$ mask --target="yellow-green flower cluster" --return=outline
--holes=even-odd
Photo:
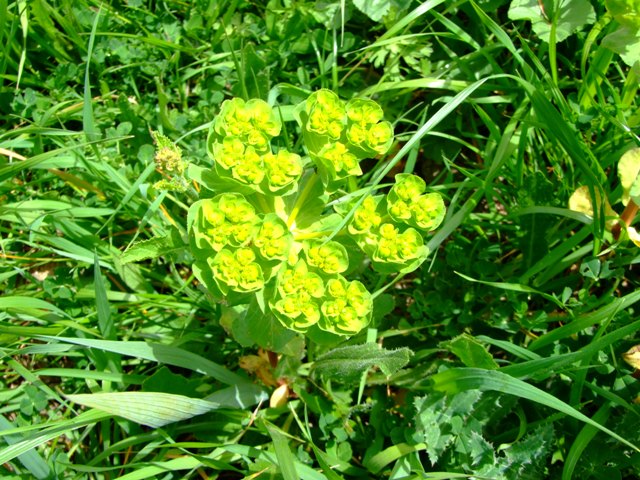
[[[295,266],[288,268],[281,274],[278,284],[276,297],[271,302],[271,308],[278,319],[285,327],[302,333],[320,320],[320,301],[324,294],[325,287],[322,278],[316,273],[309,271],[307,263],[300,259]]]
[[[353,99],[345,104],[335,93],[325,89],[314,92],[305,103],[304,111],[299,113],[303,129],[303,135],[310,157],[315,163],[328,191],[335,191],[349,177],[363,174],[358,162],[366,158],[386,153],[393,142],[393,130],[391,124],[383,120],[382,108],[376,102],[366,99]]]
[[[189,227],[193,250],[197,263],[208,266],[212,273],[217,287],[224,294],[230,291],[244,293],[259,290],[276,272],[273,268],[287,258],[293,239],[284,222],[276,214],[257,215],[254,208],[243,195],[235,193],[223,193],[213,198],[196,202],[190,212]]]
[[[280,134],[281,123],[272,108],[264,101],[257,99],[253,99],[246,102],[239,97],[223,102],[220,113],[216,118],[214,125],[215,132],[222,137],[233,137],[239,139],[243,144],[254,147],[257,152],[268,152],[270,139]]]
[[[326,294],[320,309],[322,313],[319,326],[323,330],[338,334],[355,334],[364,328],[369,322],[373,304],[371,295],[363,284],[356,280],[349,282],[342,276],[338,276],[327,281]]]
[[[332,241],[324,243],[321,241],[313,241],[306,244],[306,255],[309,265],[317,268],[326,274],[334,274],[341,273],[347,270],[349,263],[348,254],[344,246],[338,242]]]
[[[327,135],[331,140],[336,140],[340,138],[345,124],[345,105],[339,98],[337,94],[329,90],[322,89],[310,95],[306,102],[306,110],[308,117],[308,122],[306,128],[310,131],[320,135]]]
[[[261,289],[264,285],[264,276],[262,268],[256,261],[256,255],[251,248],[242,247],[233,251],[225,248],[212,257],[208,258],[208,263],[213,273],[215,281],[222,292],[225,293],[230,289],[239,293],[252,292]]]
[[[317,159],[328,172],[329,176],[332,180],[341,180],[352,175],[357,176],[362,174],[358,158],[351,152],[350,152],[345,144],[338,141],[338,142],[326,144],[317,154]]]
[[[350,142],[368,152],[374,154],[383,154],[387,152],[393,141],[393,130],[391,124],[383,120],[383,113],[382,109],[376,102],[366,99],[353,99],[348,103],[346,108],[348,120],[346,135]]]
[[[307,261],[300,259],[294,267],[289,268],[282,273],[279,280],[276,297],[271,303],[272,311],[285,327],[300,332],[305,332],[311,327],[317,324],[320,329],[335,334],[345,335],[357,333],[369,323],[373,305],[372,296],[360,281],[348,281],[340,274],[329,275],[308,263],[310,256],[320,253],[307,251]]]
[[[298,120],[307,158],[285,150],[273,148],[272,141],[281,131],[280,116],[265,101],[236,99],[225,101],[209,132],[207,148],[215,163],[213,170],[193,166],[188,172],[210,192],[227,192],[197,201],[190,207],[187,220],[195,275],[210,292],[230,305],[249,304],[267,321],[278,321],[286,328],[312,336],[320,331],[341,335],[354,335],[371,322],[373,298],[361,281],[345,279],[350,270],[350,260],[362,263],[362,253],[353,251],[354,241],[379,271],[392,273],[412,271],[428,256],[422,235],[438,226],[444,215],[444,205],[439,194],[426,192],[425,181],[413,175],[398,175],[388,195],[369,196],[363,200],[344,230],[337,231],[350,207],[336,201],[335,213],[325,214],[333,192],[346,186],[348,178],[362,174],[360,160],[386,153],[394,140],[391,124],[383,119],[382,109],[373,100],[359,99],[344,102],[330,90],[319,90],[294,109],[293,116]],[[358,187],[349,184],[350,192]]]
[[[426,185],[422,178],[409,174],[396,175],[396,183],[387,196],[379,195],[365,198],[362,203],[356,210],[347,230],[353,235],[360,248],[372,259],[374,267],[385,272],[415,269],[426,257],[428,253],[421,231],[427,232],[437,227],[442,221],[445,211],[444,202],[438,193],[425,193]]]
[[[426,189],[426,185],[423,179],[414,175],[408,174],[401,174],[396,177],[396,183],[387,196],[389,214],[396,222],[403,222],[414,227],[426,231],[434,230],[441,222],[443,218],[445,210],[444,202],[441,196],[436,193],[425,193]]]
[[[254,208],[241,194],[233,193],[227,193],[216,196],[212,199],[202,200],[196,203],[197,207],[194,221],[198,228],[193,228],[193,238],[198,249],[218,251],[227,246],[238,247],[245,245],[249,242],[254,232],[258,219]]]
[[[262,100],[254,99],[246,102],[241,99],[235,98],[224,102],[220,114],[216,118],[209,136],[209,151],[215,162],[215,171],[221,179],[235,182],[260,193],[272,193],[293,190],[302,173],[303,167],[302,159],[299,155],[286,151],[272,152],[270,141],[281,132],[281,123],[271,106]]]

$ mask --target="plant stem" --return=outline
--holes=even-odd
[[[304,188],[298,196],[290,214],[287,221],[287,226],[290,230],[293,225],[301,209],[318,179],[318,175],[314,174],[307,182]]]
[[[639,209],[639,207],[634,201],[630,199],[628,203],[620,217],[622,223],[624,223],[626,227],[630,226],[634,219]],[[612,229],[612,233],[616,241],[619,237],[621,228],[621,224],[619,221]]]

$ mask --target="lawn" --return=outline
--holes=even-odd
[[[640,3],[636,0],[426,0],[344,0],[340,2],[212,0],[179,1],[0,0],[0,478],[14,479],[369,479],[630,479],[640,477],[640,276],[640,236],[633,225],[640,201]]]

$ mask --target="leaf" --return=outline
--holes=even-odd
[[[37,450],[33,449],[24,453],[17,458],[31,474],[36,480],[47,480],[52,478],[52,473],[49,466]],[[7,420],[2,416],[0,416],[0,430],[9,430],[15,428],[15,425]],[[7,444],[11,445],[20,441],[22,437],[18,435],[7,435],[2,437]]]
[[[373,343],[367,344],[339,347],[320,356],[313,364],[313,368],[318,374],[343,383],[358,383],[363,374],[373,367],[378,367],[385,375],[390,376],[408,364],[413,352],[406,347],[394,350],[384,349]]]
[[[622,202],[625,207],[633,196],[635,204],[640,204],[640,192],[636,191],[632,192],[632,190],[639,190],[637,185],[640,179],[639,175],[640,171],[640,148],[634,148],[624,153],[618,163],[618,176],[623,190],[622,197]],[[640,59],[640,52],[638,57]]]
[[[150,239],[137,242],[130,246],[122,255],[121,260],[123,264],[127,264],[144,260],[157,258],[161,256],[166,255],[171,252],[181,249],[185,246],[181,239],[178,231],[174,229],[169,233],[162,236],[154,237]]]
[[[230,385],[236,385],[249,383],[247,379],[238,375],[215,363],[194,353],[186,351],[176,347],[155,343],[149,343],[138,341],[117,341],[86,339],[65,337],[42,336],[38,337],[48,340],[64,342],[107,351],[184,368],[204,374]]]
[[[482,284],[493,287],[513,291],[540,295],[546,299],[554,303],[560,308],[564,308],[564,306],[558,299],[553,296],[537,290],[529,286],[520,284],[503,282],[494,282],[478,280],[455,271],[456,274],[469,281]]]
[[[476,389],[483,391],[491,390],[505,393],[527,399],[547,406],[597,428],[627,446],[640,453],[640,448],[623,438],[619,435],[593,420],[566,403],[543,390],[499,371],[470,368],[455,368],[431,376],[434,390],[446,393],[448,396]]]
[[[247,346],[254,343],[268,350],[280,353],[296,336],[295,332],[286,328],[276,319],[274,315],[268,312],[263,312],[254,298],[244,313],[233,317],[231,325],[231,330],[234,337],[241,344]]]
[[[45,317],[53,313],[61,317],[71,318],[57,307],[43,300],[36,298],[24,296],[6,296],[1,298],[0,299],[0,311],[7,310],[10,312],[13,310],[21,312],[40,318]]]
[[[635,345],[630,349],[626,352],[622,354],[623,359],[630,365],[635,369],[640,370],[640,345]]]
[[[0,466],[42,444],[53,439],[59,439],[61,435],[84,426],[94,424],[109,417],[103,413],[95,410],[89,410],[78,415],[72,419],[55,422],[32,435],[28,435],[25,439],[1,449],[0,450]]]
[[[353,0],[353,3],[356,8],[366,15],[372,20],[376,22],[380,22],[384,16],[388,13],[391,7],[392,2],[389,0]]]
[[[296,470],[295,459],[292,453],[285,435],[282,431],[272,424],[265,422],[267,430],[272,439],[279,467],[284,480],[298,480],[300,477]]]
[[[97,253],[94,253],[94,279],[95,297],[99,328],[103,338],[111,340],[115,339],[116,335],[114,322],[112,318],[105,284],[100,268],[99,259]]]
[[[473,337],[467,334],[463,334],[449,341],[443,342],[439,345],[455,354],[462,362],[465,366],[490,369],[497,369],[498,365],[483,345]]]
[[[67,398],[75,403],[93,408],[154,428],[158,428],[171,423],[191,418],[219,408],[218,404],[210,401],[173,394],[153,392],[115,392],[113,393],[78,394],[67,395]]]
[[[448,448],[458,435],[468,436],[465,431],[453,432],[453,424],[470,426],[467,421],[474,410],[474,406],[478,401],[482,394],[476,390],[471,390],[447,397],[435,395],[424,397],[416,398],[414,404],[416,409],[415,424],[416,433],[427,445],[426,449],[431,463],[435,464],[444,452]]]
[[[579,29],[588,24],[594,23],[596,19],[595,11],[588,0],[562,0],[553,3],[558,10],[555,37],[555,42],[561,42]],[[543,9],[539,0],[512,0],[507,16],[512,20],[528,20],[532,22],[532,28],[538,37],[549,44],[552,27],[551,20],[554,16],[553,7],[549,2],[543,2]]]
[[[640,0],[606,0],[605,3],[607,9],[617,22],[623,25],[636,30],[640,28]]]

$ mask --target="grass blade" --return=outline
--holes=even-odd
[[[72,394],[65,396],[75,403],[86,406],[154,428],[159,428],[170,423],[186,420],[195,416],[203,414],[220,407],[220,404],[201,399],[160,392],[116,392],[112,393],[80,394]]]
[[[224,383],[231,385],[240,385],[250,383],[247,379],[231,372],[225,368],[196,354],[172,346],[135,341],[115,341],[60,337],[40,337],[47,340],[59,341],[107,351],[184,368],[210,376]]]

